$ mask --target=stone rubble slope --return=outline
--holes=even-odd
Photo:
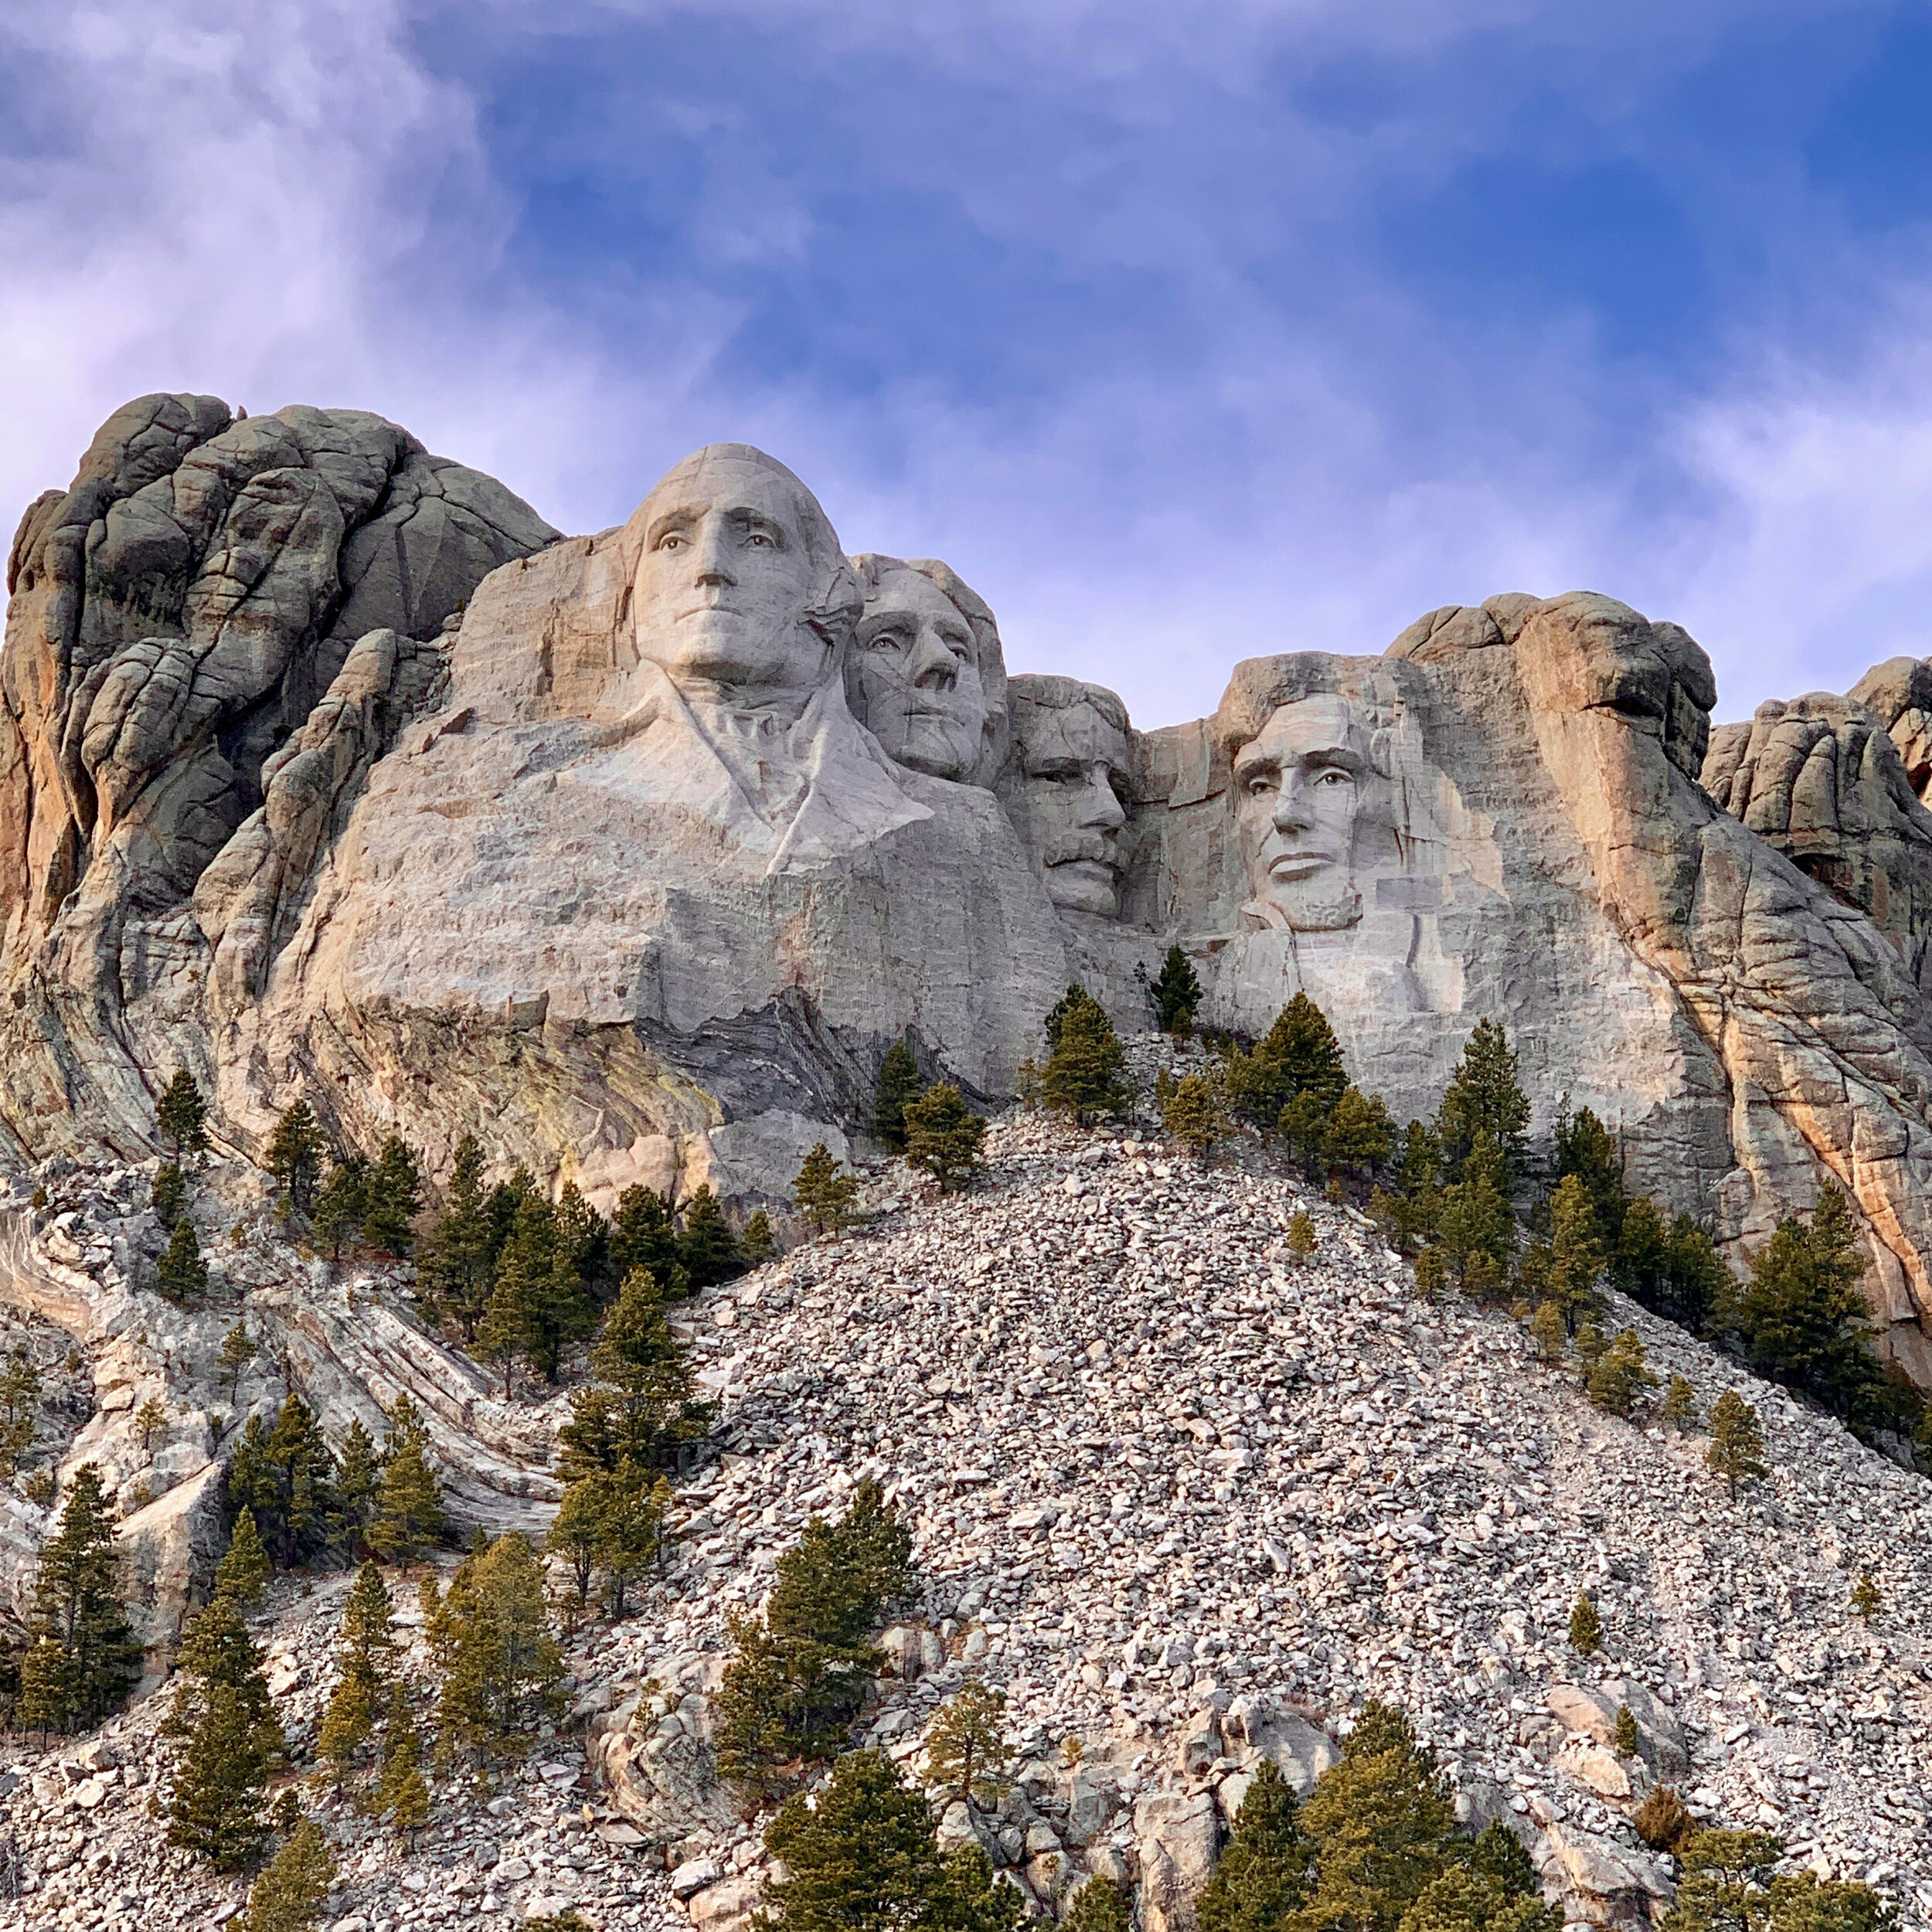
[[[574,1721],[491,1795],[447,1787],[417,1855],[341,1807],[325,1814],[352,1841],[332,1907],[337,1932],[515,1919],[573,1903],[608,1932],[694,1920],[707,1932],[741,1923],[762,1885],[761,1821],[741,1818],[711,1768],[708,1693],[719,1682],[729,1613],[761,1600],[780,1553],[867,1475],[886,1481],[913,1530],[926,1591],[883,1640],[893,1666],[859,1733],[913,1766],[930,1715],[970,1675],[1005,1691],[1020,1778],[997,1816],[946,1815],[944,1837],[980,1836],[1044,1910],[1091,1871],[1138,1882],[1148,1932],[1188,1932],[1190,1901],[1262,1753],[1305,1789],[1367,1696],[1399,1702],[1444,1757],[1471,1822],[1508,1816],[1578,1923],[1649,1924],[1669,1889],[1663,1866],[1636,1843],[1627,1815],[1654,1779],[1674,1783],[1713,1819],[1779,1830],[1797,1861],[1883,1886],[1911,1929],[1932,1926],[1932,1834],[1923,1807],[1927,1659],[1922,1607],[1932,1552],[1926,1485],[1699,1343],[1618,1299],[1609,1319],[1640,1331],[1658,1374],[1686,1374],[1705,1410],[1730,1386],[1760,1407],[1773,1476],[1735,1504],[1702,1468],[1703,1444],[1598,1415],[1503,1315],[1418,1300],[1410,1271],[1362,1221],[1273,1175],[1197,1165],[1136,1141],[1019,1116],[989,1131],[988,1175],[971,1193],[942,1199],[894,1167],[866,1191],[871,1223],[844,1240],[820,1240],[679,1311],[725,1453],[681,1490],[679,1547],[632,1620],[587,1631],[573,1648]],[[147,1811],[165,1697],[146,1699],[94,1740],[9,1749],[0,1825],[37,1889],[0,1906],[0,1929],[216,1923],[242,1894],[165,1848]],[[347,1579],[280,1582],[264,1629],[285,1722],[313,1734]],[[1605,1655],[1586,1662],[1566,1643],[1569,1607],[1587,1587],[1603,1612]],[[1308,1205],[1321,1240],[1306,1263],[1285,1249],[1288,1217]],[[1622,1706],[1639,1720],[1639,1762],[1608,1749]],[[1848,1607],[1868,1573],[1886,1606],[1869,1628]],[[408,1624],[413,1582],[391,1577]]]

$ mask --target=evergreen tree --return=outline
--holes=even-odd
[[[773,1257],[777,1252],[777,1242],[767,1213],[761,1208],[753,1213],[740,1237],[740,1252],[747,1267],[756,1267]]]
[[[0,1367],[0,1475],[10,1477],[16,1472],[21,1459],[33,1441],[38,1425],[42,1380],[30,1352],[24,1345],[16,1345],[9,1352],[4,1367]]]
[[[313,1205],[327,1143],[319,1124],[306,1100],[298,1099],[281,1115],[266,1151],[266,1163],[269,1173],[281,1184],[294,1208],[306,1214]]]
[[[1228,1063],[1228,1083],[1233,1104],[1265,1133],[1276,1129],[1284,1111],[1304,1093],[1315,1096],[1315,1111],[1324,1121],[1348,1087],[1348,1080],[1338,1043],[1325,1013],[1305,993],[1298,992],[1277,1015],[1267,1035],[1247,1054],[1233,1056]]]
[[[386,1139],[366,1178],[362,1226],[363,1237],[375,1250],[400,1257],[408,1257],[413,1246],[415,1220],[420,1207],[420,1175],[415,1155],[400,1138],[392,1134]]]
[[[1670,1377],[1659,1410],[1659,1419],[1667,1426],[1685,1434],[1696,1427],[1698,1415],[1694,1386],[1682,1374],[1674,1374]]]
[[[660,1563],[666,1540],[665,1522],[673,1500],[670,1484],[627,1458],[621,1461],[609,1481],[601,1522],[597,1559],[604,1573],[605,1599],[611,1615],[620,1621],[626,1615],[628,1590],[651,1566]]]
[[[1192,1033],[1194,1018],[1204,995],[1192,964],[1178,944],[1170,947],[1150,991],[1159,1030],[1185,1038]]]
[[[1893,1932],[1897,1915],[1876,1893],[1864,1885],[1821,1881],[1811,1872],[1777,1876],[1774,1868],[1784,1854],[1783,1843],[1770,1834],[1747,1831],[1696,1831],[1685,1840],[1679,1852],[1680,1878],[1675,1903],[1662,1923],[1663,1932]]]
[[[1601,1311],[1604,1304],[1598,1287],[1604,1267],[1598,1224],[1590,1196],[1581,1178],[1572,1174],[1560,1180],[1551,1198],[1551,1230],[1547,1267],[1541,1286],[1543,1298],[1556,1303],[1570,1333]]]
[[[370,1547],[384,1560],[400,1563],[407,1568],[422,1549],[440,1539],[448,1526],[439,1481],[430,1454],[427,1423],[406,1395],[400,1395],[389,1413],[389,1430],[366,1537]]]
[[[765,1848],[784,1871],[767,1886],[762,1923],[773,1932],[912,1932],[927,1925],[942,1878],[928,1806],[921,1795],[906,1787],[891,1760],[878,1750],[862,1750],[840,1757],[812,1806],[794,1797],[782,1807],[765,1834]]]
[[[1301,1810],[1301,1827],[1315,1847],[1315,1911],[1318,1923],[1366,1932],[1393,1932],[1403,1915],[1447,1867],[1467,1855],[1456,1833],[1454,1798],[1432,1751],[1417,1741],[1406,1719],[1400,1713],[1371,1702],[1344,1744],[1342,1760],[1325,1775]]]
[[[1275,1125],[1277,1133],[1291,1152],[1304,1175],[1311,1179],[1317,1177],[1321,1163],[1321,1153],[1330,1127],[1332,1108],[1326,1094],[1311,1087],[1298,1092],[1283,1108]]]
[[[675,1457],[679,1445],[704,1433],[705,1413],[692,1403],[691,1376],[648,1270],[638,1267],[627,1277],[590,1354],[593,1384],[572,1393],[570,1420],[559,1430],[563,1473],[572,1481],[597,1470],[614,1473],[626,1458],[647,1469]]]
[[[665,1199],[649,1189],[634,1185],[621,1194],[612,1224],[610,1240],[611,1264],[620,1283],[636,1270],[646,1270],[655,1282],[658,1293],[666,1300],[680,1299],[689,1290],[689,1276],[682,1258],[674,1218]]]
[[[118,1588],[114,1516],[97,1465],[89,1462],[75,1471],[56,1532],[42,1547],[36,1570],[29,1632],[30,1646],[22,1657],[17,1721],[22,1729],[67,1733],[93,1728],[122,1704],[139,1674],[141,1648],[133,1638]]]
[[[709,1185],[701,1185],[685,1205],[679,1245],[682,1260],[692,1286],[701,1287],[724,1281],[743,1271],[743,1264],[737,1241]]]
[[[1556,1183],[1573,1177],[1581,1184],[1590,1206],[1597,1231],[1607,1252],[1613,1253],[1617,1250],[1628,1200],[1618,1144],[1591,1110],[1585,1107],[1572,1117],[1566,1114],[1559,1118],[1555,1131],[1552,1178]]]
[[[1703,1334],[1730,1293],[1730,1276],[1709,1235],[1688,1215],[1680,1214],[1668,1224],[1652,1200],[1641,1196],[1627,1202],[1611,1269],[1619,1287],[1651,1311],[1696,1333]]]
[[[1156,1089],[1163,1131],[1178,1144],[1205,1162],[1215,1142],[1226,1137],[1229,1123],[1223,1080],[1213,1073],[1190,1073]]]
[[[226,1594],[241,1608],[250,1609],[260,1605],[273,1570],[269,1556],[261,1541],[251,1512],[245,1508],[238,1512],[230,1532],[228,1547],[216,1571],[214,1594]]]
[[[428,1821],[431,1807],[430,1792],[423,1774],[423,1743],[414,1717],[406,1685],[400,1682],[392,1685],[385,1726],[383,1764],[376,1796],[379,1808],[387,1811],[396,1830],[411,1841]]]
[[[1264,1757],[1257,1767],[1234,1820],[1232,1835],[1196,1906],[1199,1932],[1285,1932],[1310,1891],[1314,1849],[1302,1833],[1296,1798],[1272,1760]]]
[[[1562,1914],[1544,1905],[1539,1896],[1509,1896],[1494,1879],[1472,1869],[1451,1867],[1432,1882],[1400,1920],[1400,1932],[1560,1932],[1564,1923]]]
[[[1411,1121],[1404,1131],[1396,1155],[1392,1190],[1386,1193],[1378,1189],[1371,1198],[1370,1213],[1386,1227],[1396,1245],[1406,1253],[1433,1240],[1437,1233],[1440,1206],[1440,1149],[1433,1130],[1421,1121]]]
[[[1522,1178],[1530,1109],[1518,1080],[1516,1057],[1500,1024],[1486,1020],[1478,1023],[1452,1075],[1438,1112],[1435,1130],[1442,1148],[1445,1172],[1451,1182],[1464,1178],[1463,1169],[1483,1135],[1501,1158],[1501,1172],[1495,1179],[1505,1199],[1512,1199]]]
[[[143,1455],[151,1458],[155,1437],[165,1435],[169,1426],[168,1410],[158,1398],[150,1396],[137,1410],[133,1420],[134,1431],[140,1439]]]
[[[338,1260],[344,1238],[361,1229],[368,1207],[369,1172],[367,1162],[359,1155],[349,1152],[333,1162],[328,1179],[318,1196],[311,1218],[317,1239],[328,1244],[332,1260]]]
[[[1286,1236],[1286,1244],[1290,1252],[1298,1259],[1304,1259],[1315,1251],[1319,1240],[1313,1220],[1305,1209],[1298,1208],[1290,1220]]]
[[[152,1185],[151,1205],[162,1230],[172,1233],[182,1217],[186,1202],[188,1190],[185,1176],[179,1163],[167,1161],[158,1166]]]
[[[1476,1838],[1469,1857],[1471,1869],[1494,1881],[1506,1897],[1535,1897],[1540,1894],[1540,1882],[1536,1867],[1522,1841],[1502,1818],[1494,1819]]]
[[[857,1194],[859,1182],[855,1175],[840,1174],[825,1143],[815,1143],[794,1179],[792,1197],[800,1213],[810,1219],[820,1233],[842,1229]]]
[[[291,1395],[282,1404],[272,1429],[264,1431],[259,1416],[250,1416],[230,1466],[227,1488],[230,1508],[251,1511],[256,1527],[276,1565],[284,1569],[309,1560],[329,1547],[339,1519],[334,1458],[313,1413],[299,1397]]]
[[[1634,1716],[1627,1705],[1620,1705],[1614,1723],[1614,1734],[1615,1748],[1621,1756],[1634,1758],[1640,1753],[1641,1741],[1641,1733]]]
[[[1743,1485],[1767,1477],[1770,1471],[1763,1459],[1764,1440],[1757,1411],[1734,1390],[1726,1389],[1710,1411],[1707,1465],[1710,1471],[1726,1481],[1731,1498],[1735,1502]]]
[[[1569,1638],[1573,1648],[1581,1656],[1594,1656],[1601,1648],[1603,1634],[1600,1615],[1588,1592],[1580,1592],[1572,1610],[1569,1622]]]
[[[184,1214],[174,1225],[168,1245],[157,1265],[156,1287],[165,1299],[182,1304],[196,1298],[207,1288],[209,1273],[193,1223]]]
[[[986,1128],[985,1120],[968,1108],[957,1087],[942,1082],[930,1087],[903,1109],[907,1164],[934,1178],[943,1192],[958,1191],[970,1182]]]
[[[1321,1162],[1331,1172],[1340,1171],[1359,1191],[1371,1182],[1375,1174],[1387,1162],[1396,1146],[1393,1122],[1380,1096],[1366,1096],[1352,1085],[1345,1088],[1329,1117],[1319,1150]]]
[[[908,1038],[900,1037],[887,1049],[880,1066],[873,1114],[872,1131],[879,1141],[893,1152],[903,1153],[906,1145],[905,1108],[923,1091],[925,1087]]]
[[[261,1812],[273,1757],[281,1744],[279,1728],[257,1717],[247,1692],[227,1683],[209,1684],[196,1699],[199,1707],[184,1749],[174,1767],[167,1804],[168,1842],[203,1856],[219,1872],[237,1872],[257,1861],[268,1835]]]
[[[983,1811],[995,1810],[1010,1783],[1011,1751],[1003,1736],[1005,1696],[972,1678],[940,1709],[928,1733],[926,1746],[926,1784],[944,1801],[954,1795]]]
[[[1867,1309],[1856,1286],[1866,1271],[1849,1202],[1837,1189],[1828,1185],[1821,1193],[1808,1225],[1794,1216],[1781,1222],[1767,1247],[1751,1259],[1751,1280],[1740,1305],[1738,1326],[1753,1368],[1760,1374],[1809,1396],[1843,1416],[1859,1420],[1883,1410],[1883,1376],[1869,1345]]]
[[[563,1559],[575,1587],[578,1613],[587,1611],[592,1582],[597,1573],[614,1474],[597,1468],[566,1486],[546,1537],[546,1552]]]
[[[573,1180],[562,1186],[555,1210],[560,1236],[580,1284],[589,1288],[609,1281],[611,1225],[586,1199]]]
[[[345,1605],[342,1641],[337,1653],[339,1673],[318,1733],[318,1752],[331,1768],[339,1789],[371,1741],[376,1725],[387,1708],[389,1675],[394,1651],[392,1601],[378,1566],[367,1561],[360,1568]]]
[[[186,1069],[178,1067],[157,1104],[157,1123],[161,1138],[177,1158],[205,1155],[209,1148],[206,1130],[209,1111],[206,1102],[192,1074]]]
[[[335,1862],[318,1824],[305,1817],[296,1824],[277,1853],[253,1885],[242,1923],[246,1932],[310,1932],[317,1925],[335,1876]]]
[[[353,1418],[344,1435],[338,1458],[335,1485],[336,1505],[333,1540],[352,1551],[362,1544],[365,1532],[375,1515],[384,1468],[384,1458],[359,1418]]]
[[[1105,1009],[1080,986],[1070,985],[1048,1028],[1051,1050],[1040,1075],[1041,1095],[1049,1108],[1070,1114],[1078,1125],[1087,1125],[1099,1115],[1117,1114],[1131,1102],[1131,1088],[1125,1074],[1125,1054]]]
[[[1590,1371],[1586,1386],[1590,1401],[1601,1411],[1628,1419],[1645,1389],[1657,1386],[1658,1378],[1648,1369],[1645,1347],[1634,1329],[1621,1330]]]
[[[1862,1576],[1852,1595],[1851,1607],[1869,1624],[1883,1608],[1883,1597],[1876,1583],[1869,1575]]]
[[[1674,1855],[1679,1852],[1698,1830],[1695,1818],[1675,1788],[1660,1785],[1648,1795],[1633,1821],[1638,1838],[1651,1849]]]
[[[232,1406],[237,1400],[240,1376],[255,1357],[257,1351],[244,1321],[238,1320],[225,1334],[216,1360],[218,1371],[227,1385],[228,1400]]]
[[[1536,1308],[1529,1326],[1540,1362],[1552,1366],[1561,1362],[1566,1352],[1569,1339],[1560,1308],[1555,1301],[1546,1300]]]
[[[1132,1918],[1128,1900],[1121,1887],[1107,1878],[1095,1876],[1086,1879],[1075,1893],[1061,1922],[1065,1932],[1132,1932]]]
[[[513,1534],[498,1538],[459,1567],[446,1595],[435,1598],[433,1633],[448,1657],[437,1706],[439,1760],[465,1757],[481,1767],[527,1753],[539,1723],[560,1714],[564,1665],[546,1624],[542,1567],[524,1537]]]
[[[475,1137],[465,1134],[455,1151],[444,1206],[423,1243],[418,1264],[418,1285],[440,1320],[457,1329],[466,1340],[473,1337],[493,1283],[499,1243],[487,1206],[483,1180],[485,1156]]]
[[[483,1359],[508,1362],[520,1358],[547,1383],[555,1384],[565,1346],[592,1333],[596,1322],[596,1307],[586,1294],[553,1209],[526,1173],[519,1173],[512,1183],[519,1196],[509,1235],[502,1250],[495,1286],[475,1335],[476,1353]]]
[[[1501,1291],[1516,1239],[1515,1222],[1509,1203],[1502,1155],[1480,1131],[1462,1168],[1462,1177],[1443,1191],[1434,1247],[1440,1250],[1446,1271],[1464,1294],[1477,1299],[1490,1298]]]

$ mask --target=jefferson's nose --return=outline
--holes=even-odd
[[[1127,815],[1104,767],[1097,765],[1090,769],[1081,825],[1091,828],[1114,829],[1124,824]]]
[[[957,660],[944,640],[928,626],[922,625],[918,634],[911,671],[911,681],[915,687],[945,692],[951,691],[957,683]]]

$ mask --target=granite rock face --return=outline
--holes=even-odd
[[[1478,1019],[1507,1026],[1543,1130],[1563,1105],[1590,1105],[1623,1137],[1633,1184],[1709,1219],[1736,1259],[1832,1177],[1857,1203],[1892,1352],[1932,1381],[1920,1316],[1932,1302],[1932,1020],[1922,982],[1932,906],[1932,672],[1905,659],[1877,668],[1849,699],[1804,698],[1711,736],[1712,672],[1689,636],[1598,595],[1508,596],[1430,613],[1378,658],[1302,653],[1243,662],[1209,717],[1141,733],[1113,692],[1053,675],[1009,675],[993,613],[947,564],[845,552],[810,490],[762,452],[716,444],[675,466],[622,527],[564,541],[505,492],[371,416],[302,410],[237,422],[210,398],[151,397],[116,415],[68,491],[33,505],[15,543],[0,736],[0,893],[8,906],[0,1112],[19,1154],[106,1139],[130,1158],[149,1151],[154,1087],[185,1063],[216,1097],[219,1135],[247,1153],[298,1094],[352,1143],[404,1133],[438,1174],[461,1136],[603,1202],[628,1184],[774,1200],[813,1141],[862,1135],[879,1060],[894,1038],[981,1100],[1010,1094],[1051,1002],[1077,976],[1132,1028],[1148,1021],[1138,978],[1175,940],[1196,958],[1213,1022],[1255,1033],[1302,987],[1332,1015],[1360,1083],[1426,1114]]]

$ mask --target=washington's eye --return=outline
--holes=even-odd
[[[754,530],[748,533],[746,539],[747,547],[770,548],[775,547],[770,536],[766,532]]]
[[[655,548],[660,552],[672,551],[682,547],[685,540],[682,532],[674,531],[665,533],[658,539]]]

